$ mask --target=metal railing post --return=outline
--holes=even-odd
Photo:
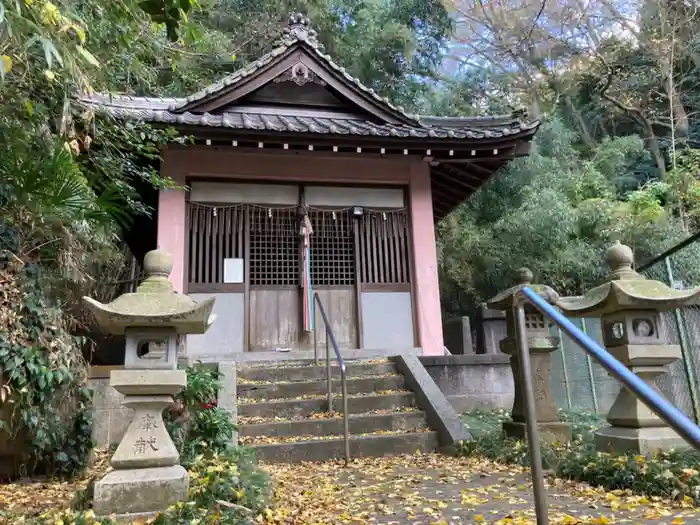
[[[313,297],[314,305],[317,306],[324,323],[326,338],[326,359],[328,398],[328,411],[332,412],[333,407],[332,398],[332,392],[331,361],[330,348],[332,347],[336,355],[340,370],[341,378],[342,401],[343,407],[343,431],[345,459],[346,468],[350,463],[349,418],[347,383],[347,372],[345,362],[340,351],[339,347],[320,299],[316,292]]]
[[[688,340],[683,319],[680,311],[677,307],[674,311],[675,322],[679,336],[679,341],[684,370],[688,384],[690,394],[693,413],[693,417],[696,422],[700,422],[700,406],[696,386],[696,380],[690,357]],[[674,282],[674,277],[670,257],[666,256],[664,259],[667,279],[670,287],[675,289]]]
[[[525,403],[525,413],[528,447],[530,458],[537,525],[548,525],[548,512],[544,484],[539,431],[537,427],[535,401],[532,380],[531,369],[524,304],[521,302],[516,308],[517,330],[517,351],[520,367],[521,381]]]
[[[342,401],[343,405],[343,419],[344,439],[345,461],[345,466],[348,466],[350,461],[350,445],[348,435],[349,437],[349,421],[348,404],[347,385],[345,368],[343,365],[341,369]]]
[[[326,354],[327,376],[327,388],[328,408],[328,412],[332,412],[333,410],[332,390],[331,371],[330,348],[329,339],[330,337],[327,328],[326,333]]]
[[[316,314],[316,309],[314,306],[313,310],[314,322],[313,326],[314,348],[314,363],[317,367],[319,365],[318,344],[318,332]]]

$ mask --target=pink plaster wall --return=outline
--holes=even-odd
[[[296,182],[335,182],[409,185],[409,205],[412,223],[412,236],[414,248],[414,287],[419,339],[425,355],[440,355],[444,351],[437,271],[437,260],[431,194],[429,165],[410,156],[388,158],[359,156],[355,157],[316,153],[265,152],[264,154],[232,148],[201,147],[176,147],[163,150],[161,170],[162,175],[170,177],[180,184],[184,184],[187,178],[230,178],[240,180],[284,180]],[[173,255],[173,270],[170,277],[176,290],[182,292],[185,288],[186,243],[185,238],[186,205],[185,192],[181,190],[161,190],[159,196],[158,223],[158,246]]]
[[[441,355],[444,349],[437,267],[437,257],[431,193],[430,168],[426,162],[415,162],[410,165],[410,204],[410,208],[414,254],[414,265],[415,273],[413,277],[419,334],[420,345],[423,349],[424,355]]]
[[[186,259],[186,241],[185,237],[186,225],[186,197],[184,189],[164,189],[159,191],[157,226],[157,240],[158,248],[168,252],[172,255],[173,267],[170,278],[175,290],[182,293],[185,288],[184,264]],[[181,186],[185,184],[185,177],[171,169],[171,165],[165,158],[161,166],[161,174],[166,175],[172,172],[170,176]]]

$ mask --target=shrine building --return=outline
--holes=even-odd
[[[318,293],[340,347],[349,350],[387,350],[419,349],[423,355],[441,355],[443,348],[435,233],[435,224],[463,202],[510,160],[527,155],[539,123],[520,113],[495,117],[438,117],[411,115],[370,90],[325,54],[306,18],[296,14],[271,52],[200,91],[183,98],[151,98],[112,94],[81,95],[79,102],[92,110],[105,112],[117,118],[173,127],[195,139],[192,143],[163,145],[160,172],[186,189],[164,189],[159,192],[156,217],[158,247],[171,253],[174,261],[171,279],[176,290],[198,299],[215,296],[216,321],[205,335],[188,337],[188,353],[197,360],[225,360],[242,352],[310,350],[313,346],[313,293]]]

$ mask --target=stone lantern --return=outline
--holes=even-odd
[[[697,303],[700,296],[700,288],[682,291],[673,289],[661,282],[649,280],[632,269],[634,258],[632,250],[618,241],[608,249],[604,259],[610,270],[609,281],[592,289],[583,296],[562,298],[557,303],[561,310],[569,316],[586,317],[593,316],[600,317],[604,345],[609,352],[660,394],[655,381],[666,372],[665,367],[681,358],[681,346],[669,344],[664,323],[660,313]],[[607,416],[610,426],[598,430],[595,435],[597,450],[619,454],[630,453],[644,454],[686,445],[684,441],[630,391],[622,387]]]
[[[551,323],[530,304],[525,302],[525,314],[527,330],[527,338],[531,363],[537,425],[543,441],[551,443],[570,441],[572,434],[570,425],[561,422],[550,387],[550,373],[551,355],[559,346],[559,338],[551,335],[550,331]],[[517,285],[499,294],[487,303],[489,308],[506,311],[507,336],[500,341],[500,350],[511,356],[510,361],[515,387],[515,396],[511,415],[513,421],[502,424],[506,436],[518,439],[526,439],[525,404],[520,367],[517,351],[517,320],[515,307],[518,303],[520,290],[526,286],[530,288],[551,304],[557,302],[558,294],[548,286],[532,284],[533,274],[528,268],[522,268],[516,272]]]
[[[124,396],[123,405],[133,410],[133,418],[111,461],[114,469],[94,485],[94,511],[99,515],[115,514],[125,518],[131,518],[164,510],[171,505],[187,498],[189,480],[187,472],[179,463],[179,454],[164,424],[162,411],[173,402],[173,396],[186,386],[186,371],[177,369],[177,341],[185,334],[203,334],[215,319],[212,315],[214,297],[198,304],[186,296],[175,292],[168,277],[172,269],[172,259],[168,253],[156,250],[147,253],[144,259],[145,278],[134,293],[124,294],[108,304],[102,304],[90,298],[83,298],[102,330],[112,334],[124,334],[126,338],[124,369],[111,371],[110,385]]]

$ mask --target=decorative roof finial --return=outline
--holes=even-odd
[[[530,285],[534,278],[532,271],[528,268],[524,267],[517,270],[515,274],[516,283],[520,285]]]
[[[644,279],[646,278],[633,270],[634,260],[634,253],[630,247],[622,244],[617,240],[614,244],[607,249],[604,256],[604,259],[610,270],[610,278],[613,280],[633,280]]]
[[[283,45],[290,45],[296,41],[305,42],[309,45],[320,50],[323,46],[317,41],[317,32],[311,28],[309,19],[301,13],[295,13],[290,15],[287,28],[284,31],[278,44]]]

